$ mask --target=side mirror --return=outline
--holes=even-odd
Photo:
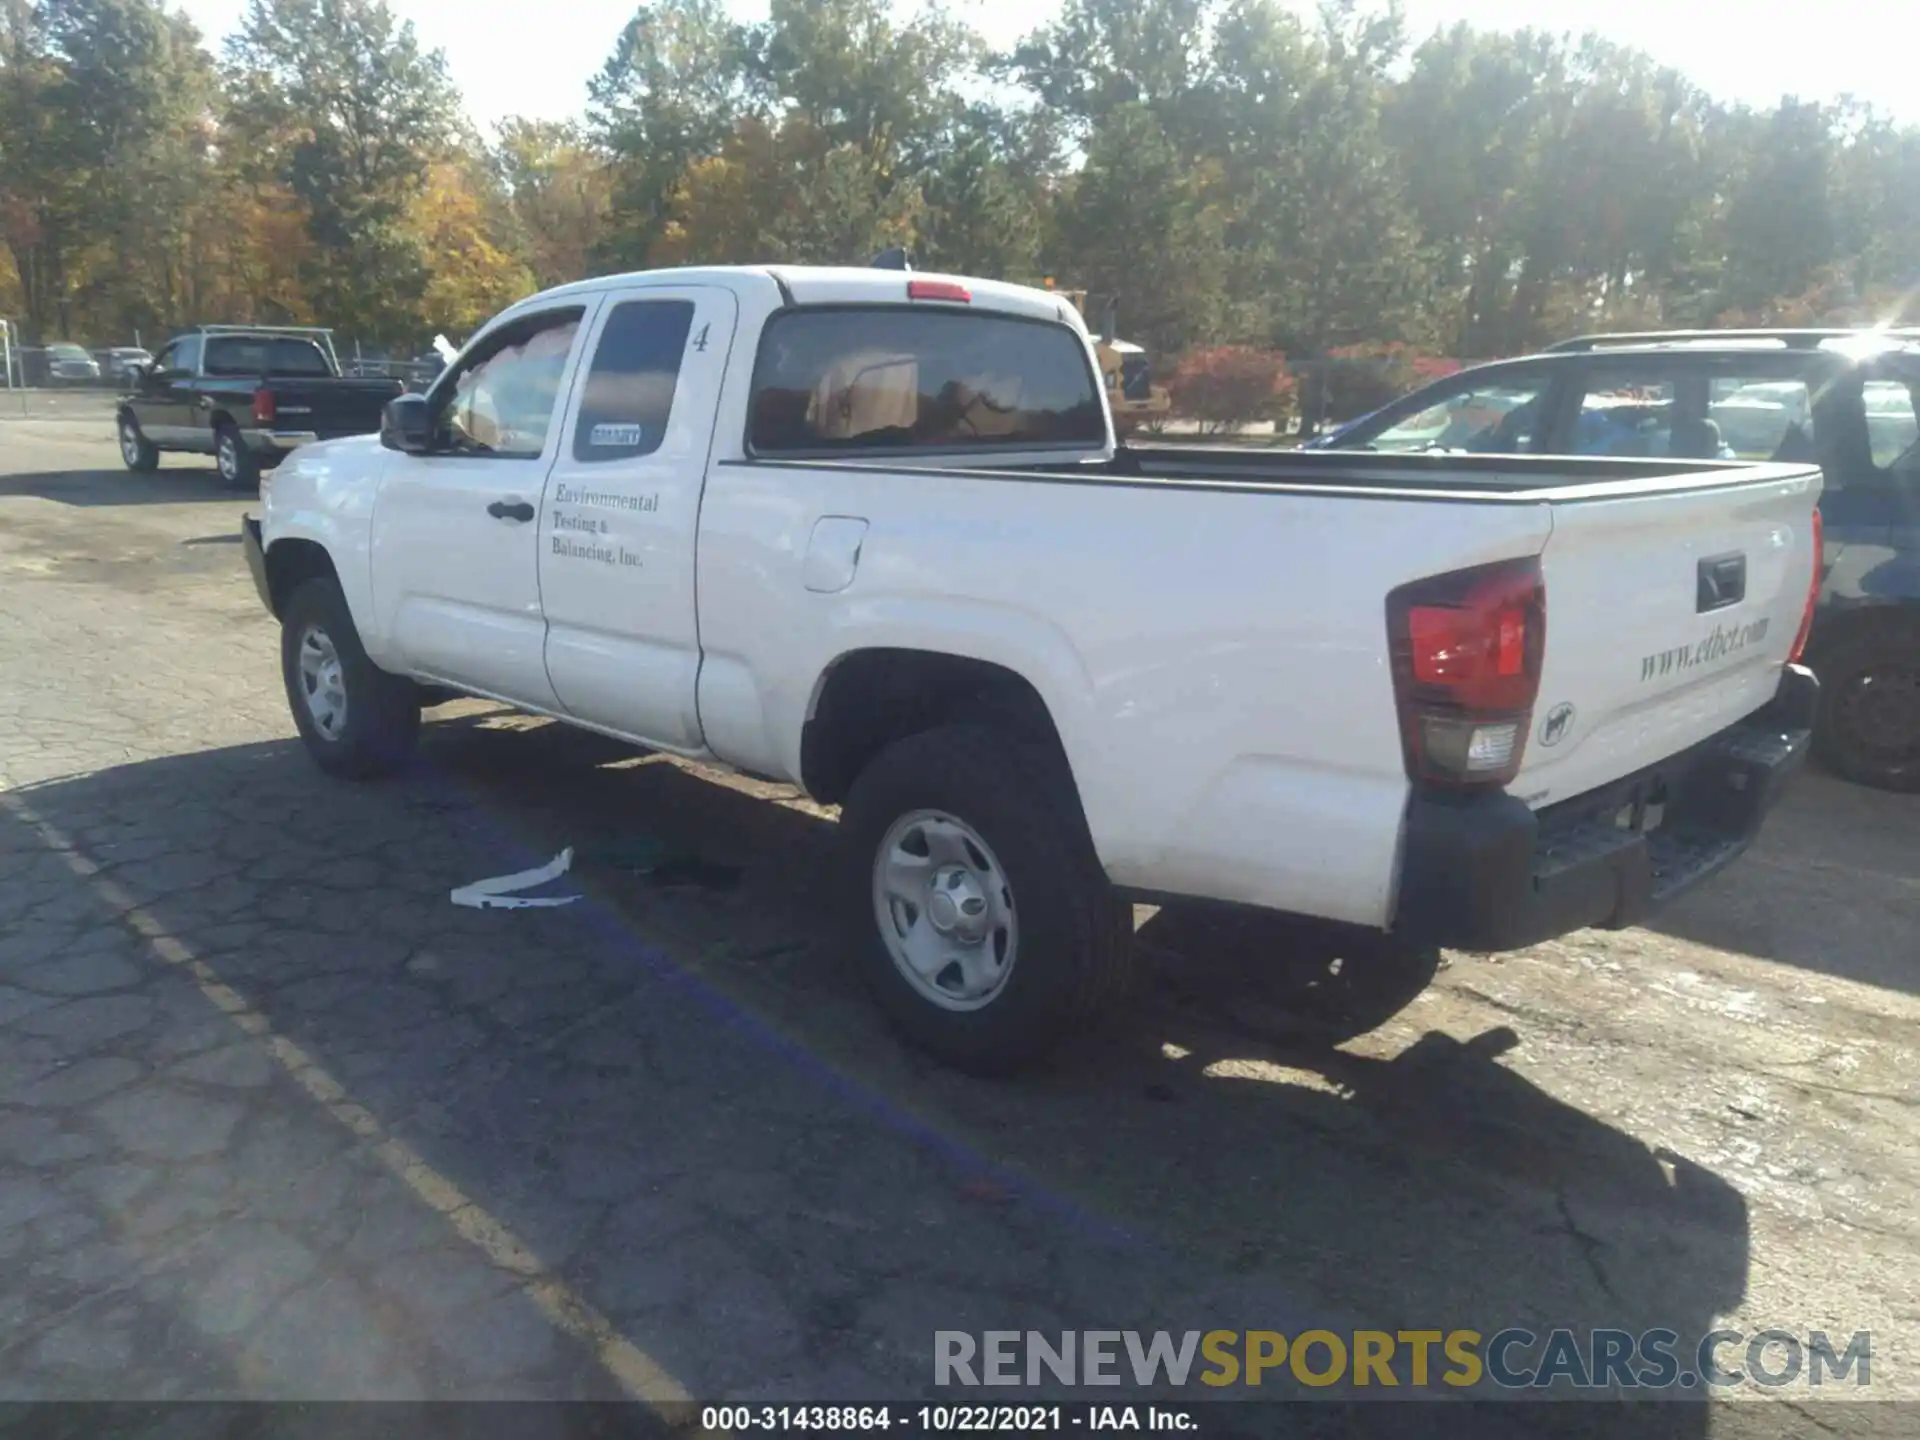
[[[431,413],[424,394],[407,393],[398,396],[387,403],[383,410],[380,434],[381,443],[386,448],[413,454],[426,454],[433,448],[433,429]]]

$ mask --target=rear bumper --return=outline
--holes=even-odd
[[[269,613],[274,613],[275,608],[266,569],[261,521],[249,515],[243,518],[241,536],[243,553],[261,601]]]
[[[1505,793],[1459,799],[1418,796],[1409,804],[1395,930],[1417,941],[1480,951],[1514,950],[1588,926],[1619,928],[1636,923],[1658,906],[1722,869],[1748,847],[1789,779],[1805,760],[1818,703],[1819,683],[1805,667],[1789,666],[1770,705],[1689,750],[1603,788],[1537,812]]]
[[[282,452],[315,442],[321,437],[314,431],[271,430],[262,428],[247,428],[240,431],[242,441],[253,451],[268,454]]]

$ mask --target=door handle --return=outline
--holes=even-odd
[[[494,518],[505,521],[522,522],[532,521],[536,511],[532,504],[522,501],[494,501],[487,506],[487,513]]]

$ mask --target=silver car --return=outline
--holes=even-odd
[[[100,364],[81,346],[67,342],[54,342],[44,347],[48,380],[51,385],[82,385],[99,384],[101,377]]]

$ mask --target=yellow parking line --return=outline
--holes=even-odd
[[[494,1266],[519,1278],[521,1291],[555,1327],[593,1351],[602,1366],[629,1395],[655,1406],[683,1403],[691,1398],[675,1378],[619,1332],[593,1305],[548,1271],[527,1244],[403,1141],[387,1133],[374,1114],[352,1100],[344,1086],[295,1043],[274,1031],[269,1020],[225,981],[65,835],[16,795],[0,793],[0,807],[34,831],[166,965],[185,972],[208,1000],[246,1034],[260,1041],[279,1066],[336,1120],[366,1144],[379,1161]]]

